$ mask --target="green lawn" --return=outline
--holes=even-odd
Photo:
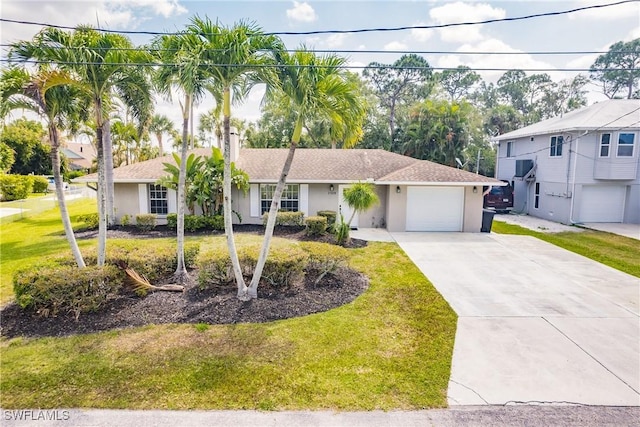
[[[163,325],[60,338],[22,339],[0,340],[0,406],[4,408],[93,407],[97,408],[246,409],[275,410],[288,409],[383,410],[445,407],[457,317],[449,306],[395,243],[372,243],[368,247],[351,251],[350,265],[370,277],[371,287],[352,303],[327,312],[272,323],[213,326],[201,325]],[[14,270],[23,256],[22,266],[35,261],[36,254],[62,252],[66,244],[53,214],[13,224],[11,244],[2,235],[3,253],[10,246],[20,251],[11,264]],[[29,229],[43,231],[32,243],[21,242],[19,236]],[[82,206],[74,206],[74,215],[83,212]],[[205,239],[224,239],[220,236]]]
[[[501,221],[493,221],[492,231],[503,234],[530,235],[604,264],[640,278],[640,240],[634,239],[605,232],[595,231],[551,233],[542,233],[515,225],[505,223]]]

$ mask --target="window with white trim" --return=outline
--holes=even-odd
[[[558,157],[562,156],[563,135],[559,135],[557,136],[553,136],[551,137],[550,146],[550,156],[553,157]]]
[[[632,157],[634,152],[634,145],[635,133],[624,133],[620,132],[618,136],[617,157]]]
[[[514,157],[513,144],[515,143],[512,141],[508,141],[506,145],[506,157]]]
[[[299,211],[299,184],[286,184],[280,202],[279,211],[286,211],[295,212]],[[274,192],[276,188],[276,184],[260,184],[260,193],[261,215],[270,210]]]
[[[611,134],[609,133],[602,133],[601,136],[600,140],[599,157],[609,157],[610,153]]]
[[[164,215],[168,214],[168,205],[167,188],[163,186],[155,184],[149,184],[149,213],[154,214]]]

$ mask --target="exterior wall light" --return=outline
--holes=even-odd
[[[474,186],[473,189],[473,193],[477,193],[478,191],[477,186]]]
[[[334,185],[332,184],[330,184],[329,189],[330,192],[333,192],[334,190]]]
[[[401,189],[400,186],[396,186],[396,193],[399,193],[397,194],[401,193]]]

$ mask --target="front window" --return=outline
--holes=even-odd
[[[295,212],[299,211],[299,184],[287,184],[283,192],[280,203],[279,210]],[[269,212],[276,186],[275,184],[260,184],[261,210],[261,214]]]
[[[506,156],[508,157],[512,157],[514,156],[513,147],[513,141],[509,141],[508,143],[507,141],[506,152]]]
[[[617,157],[632,157],[634,149],[634,140],[635,134],[631,133],[620,133],[618,138]]]
[[[602,157],[609,157],[610,149],[611,134],[609,133],[605,133],[601,135],[599,156]]]
[[[149,184],[149,212],[152,214],[166,215],[168,212],[168,207],[167,188],[163,186],[154,184]]]
[[[562,156],[562,154],[563,136],[553,136],[552,138],[551,136],[550,149],[550,156],[553,157],[557,157]]]

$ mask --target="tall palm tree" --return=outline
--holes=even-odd
[[[303,47],[290,54],[284,50],[277,53],[278,64],[277,73],[277,84],[268,87],[267,96],[273,97],[279,101],[286,111],[292,111],[296,117],[295,125],[287,157],[272,199],[262,247],[249,289],[249,295],[253,298],[257,298],[257,289],[268,254],[276,219],[277,211],[295,153],[306,121],[319,117],[326,117],[332,124],[332,138],[343,139],[345,147],[352,147],[362,135],[362,125],[365,114],[364,101],[360,95],[357,85],[347,77],[342,67],[346,62],[344,58],[334,55],[318,56]]]
[[[149,132],[153,133],[158,141],[159,155],[161,158],[164,154],[163,143],[163,135],[166,133],[170,134],[173,130],[173,123],[167,116],[156,114],[151,119],[149,126]]]
[[[238,290],[238,298],[245,300],[252,298],[244,281],[235,245],[232,222],[231,195],[231,184],[232,178],[230,152],[230,127],[232,92],[236,101],[245,96],[254,84],[268,80],[265,65],[273,63],[272,54],[285,49],[282,41],[276,36],[264,35],[259,27],[252,23],[240,22],[231,27],[225,27],[213,22],[209,19],[195,16],[186,30],[204,44],[205,49],[202,53],[203,64],[212,75],[210,90],[213,94],[222,93],[224,148],[223,211],[226,237]]]
[[[154,81],[157,88],[165,97],[170,98],[173,90],[178,90],[184,98],[180,103],[183,119],[178,182],[177,243],[177,266],[174,275],[175,281],[184,282],[188,277],[184,254],[184,222],[186,198],[187,156],[189,145],[189,123],[192,113],[193,101],[202,98],[205,92],[205,86],[210,77],[206,69],[202,65],[201,58],[204,43],[194,35],[185,32],[175,35],[163,35],[154,40],[153,45],[158,56],[158,60],[162,63],[154,77]]]
[[[51,148],[50,152],[57,200],[60,213],[66,237],[77,265],[81,268],[85,267],[85,263],[75,238],[66,204],[62,178],[61,174],[60,145],[58,126],[68,125],[72,126],[82,119],[83,112],[85,112],[89,100],[71,86],[50,86],[62,77],[62,72],[42,67],[33,75],[24,69],[15,67],[4,69],[0,78],[0,99],[3,105],[3,113],[7,113],[14,108],[29,109],[44,117],[47,121]]]
[[[142,50],[135,50],[130,40],[124,36],[111,33],[101,33],[89,27],[83,26],[68,32],[60,29],[48,27],[39,32],[32,41],[23,41],[12,44],[11,56],[21,60],[34,60],[52,63],[69,74],[69,79],[62,79],[57,83],[72,85],[92,97],[93,109],[95,117],[98,172],[98,204],[99,226],[97,264],[103,266],[106,256],[106,232],[108,223],[114,223],[115,213],[113,201],[113,161],[108,114],[114,91],[131,109],[133,114],[138,117],[140,123],[146,123],[151,109],[150,85],[147,80],[143,65],[149,61],[149,54]]]

